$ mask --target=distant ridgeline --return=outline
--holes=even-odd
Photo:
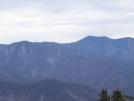
[[[0,81],[0,101],[97,101],[99,93],[95,90],[87,86],[85,86],[77,84],[71,83],[67,83],[55,80],[47,79],[41,81],[30,83],[12,83],[8,82]]]
[[[8,81],[13,82],[35,82],[47,78],[59,80],[67,82],[72,82],[85,85],[91,86],[99,91],[103,88],[106,88],[112,91],[115,89],[120,88],[120,90],[124,92],[128,95],[134,95],[134,81],[134,45],[134,39],[132,38],[111,39],[106,37],[98,37],[88,36],[76,42],[64,44],[57,43],[51,42],[41,42],[43,43],[36,42],[32,43],[27,41],[18,42],[8,45],[0,45],[0,80]]]

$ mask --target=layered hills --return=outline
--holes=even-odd
[[[96,101],[98,98],[98,92],[95,90],[87,86],[80,85],[71,83],[67,83],[55,80],[49,79],[44,79],[44,80],[36,82],[28,83],[12,83],[8,82],[0,81],[0,101]]]
[[[41,79],[48,78],[55,79],[68,82],[73,82],[81,84],[88,85],[99,90],[103,88],[107,88],[111,90],[111,91],[114,89],[119,88],[124,92],[130,95],[134,93],[134,79],[134,62],[133,64],[134,56],[134,39],[132,38],[112,39],[105,37],[97,37],[89,36],[76,42],[66,44],[62,44],[50,42],[44,42],[40,43],[36,42],[34,43],[26,41],[19,42],[8,45],[0,45],[0,79],[2,80],[20,82],[25,82],[43,80]]]

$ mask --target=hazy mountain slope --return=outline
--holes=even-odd
[[[25,42],[20,42],[9,45],[4,45],[0,47],[0,64],[6,67],[6,68],[10,68],[11,71],[9,72],[15,72],[19,75],[24,78],[40,78],[40,79],[46,76],[47,74],[48,73],[52,71],[55,66],[56,61],[57,61],[56,57],[57,55],[57,51],[59,51],[59,49],[51,47],[46,45],[42,45],[38,43],[34,43],[23,41]]]
[[[10,68],[8,68],[4,66],[0,65],[0,80],[13,81],[13,80],[16,81],[22,81],[24,79],[22,78],[18,75],[14,72],[16,71],[13,71],[11,72]]]
[[[116,39],[111,39],[107,37],[99,37],[87,36],[89,37],[85,37],[85,38],[73,43],[68,44],[64,44],[64,46],[70,50],[71,50],[83,53],[83,54],[87,53],[85,54],[90,54],[99,55],[103,57],[105,56],[108,57],[116,59],[120,59],[133,62],[134,60],[134,39],[132,38],[124,38],[118,39],[114,40]]]
[[[46,78],[51,78],[70,82],[74,82],[82,84],[90,85],[95,88],[99,90],[103,88],[113,89],[118,87],[125,92],[129,94],[134,92],[133,88],[134,82],[134,66],[131,62],[124,60],[126,59],[120,60],[119,58],[115,58],[112,56],[106,56],[103,51],[105,51],[105,44],[108,44],[109,41],[106,41],[103,39],[110,40],[111,44],[113,44],[115,40],[110,39],[105,37],[103,38],[96,38],[101,41],[96,43],[99,45],[92,45],[97,41],[95,40],[94,42],[94,37],[88,37],[75,43],[68,44],[48,43],[50,42],[38,43],[33,43],[25,41],[14,43],[10,45],[0,45],[0,58],[1,70],[2,80],[10,80],[14,81],[18,80],[19,82],[24,80],[20,80],[20,78],[29,79],[25,81],[27,81],[33,79],[38,80]],[[92,46],[91,50],[95,50],[96,52],[88,50],[87,46],[91,47]],[[6,75],[10,75],[14,77],[15,78],[9,78],[11,77]],[[93,41],[92,41],[88,39],[92,39]],[[77,44],[77,48],[76,46],[75,44]],[[96,53],[100,51],[100,53]],[[121,50],[121,48],[118,49]]]
[[[114,89],[119,88],[123,91],[128,94],[130,94],[134,92],[134,89],[132,89],[134,86],[133,87],[134,81],[134,72],[133,67],[128,67],[127,65],[123,64],[117,64],[113,62],[111,62],[104,60],[93,60],[79,59],[79,61],[77,56],[77,62],[73,59],[69,61],[62,62],[59,67],[63,67],[64,68],[59,68],[55,71],[51,73],[50,78],[58,79],[63,81],[74,82],[78,83],[83,84],[89,85],[99,90],[103,88],[107,88],[112,91]]]
[[[52,80],[46,79],[41,81],[33,83],[12,83],[0,81],[0,101],[96,101],[98,98],[98,92],[95,90],[87,86],[80,85],[76,84],[66,83],[55,80]]]

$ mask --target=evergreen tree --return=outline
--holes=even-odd
[[[113,101],[125,101],[123,94],[119,89],[117,89],[113,91],[112,100]]]
[[[99,101],[110,101],[110,96],[109,98],[107,89],[102,89],[100,96],[100,97]]]

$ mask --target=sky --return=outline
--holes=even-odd
[[[83,38],[87,36],[106,36],[115,39],[125,37],[133,37],[134,39],[134,0],[0,0],[0,44],[9,44],[11,43],[25,40],[33,42],[42,42],[47,41],[52,42],[65,43],[74,42]]]

